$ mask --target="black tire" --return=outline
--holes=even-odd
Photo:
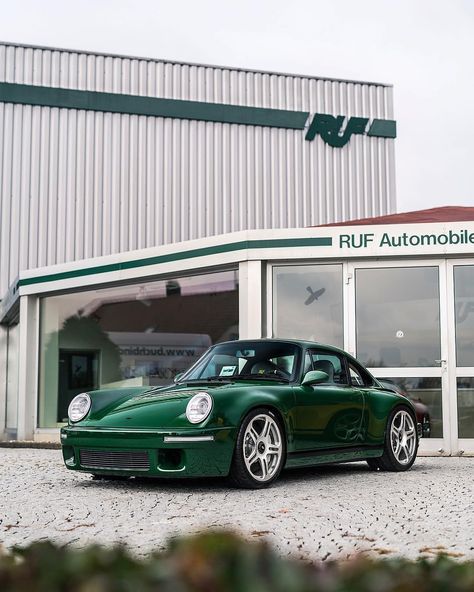
[[[261,489],[269,486],[277,479],[286,461],[286,435],[280,419],[274,412],[266,408],[255,408],[243,420],[239,429],[231,467],[229,475],[229,479],[234,486],[247,489]],[[265,448],[268,444],[268,437],[265,443],[259,439],[254,443],[251,436],[246,432],[251,423],[258,427],[259,423],[264,422],[266,417],[271,424],[269,438],[276,443],[275,436],[278,435],[279,441],[279,456],[274,462],[273,457],[269,465],[268,478],[264,479],[263,468],[261,468],[262,475],[257,475],[260,464],[259,457],[263,458],[269,449]],[[245,453],[247,452],[247,458],[252,456],[251,451],[257,451],[257,459],[249,466],[254,467],[253,474],[247,466]],[[258,448],[263,445],[260,455]],[[251,447],[255,444],[255,450]]]
[[[380,470],[380,467],[379,458],[369,458],[371,459],[367,459],[366,461],[369,467],[372,471],[376,471]]]
[[[403,406],[398,406],[393,409],[388,418],[385,435],[384,453],[381,457],[374,459],[370,459],[372,466],[378,465],[378,469],[385,471],[396,472],[403,472],[409,470],[413,464],[416,458],[419,442],[416,417],[414,412],[410,408]],[[407,456],[407,462],[399,460],[394,453],[392,445],[392,424],[397,421],[397,416],[399,416],[400,412],[408,414],[412,421],[414,429],[414,449],[411,454]]]

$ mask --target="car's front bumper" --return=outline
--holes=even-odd
[[[67,468],[95,474],[165,477],[225,476],[229,473],[235,442],[235,428],[186,429],[177,431],[145,429],[117,429],[68,426],[61,429],[61,439],[64,462]]]

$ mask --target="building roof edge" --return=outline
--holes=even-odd
[[[0,45],[44,50],[83,54],[95,56],[113,57],[123,59],[139,60],[153,62],[158,62],[196,67],[201,67],[242,72],[299,78],[356,84],[393,88],[393,84],[371,81],[338,78],[305,74],[282,72],[222,65],[201,63],[140,56],[120,54],[109,52],[98,52],[87,50],[29,44],[0,40]]]

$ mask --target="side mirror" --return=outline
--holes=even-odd
[[[325,372],[318,370],[312,371],[307,372],[302,381],[302,385],[306,385],[310,386],[311,385],[323,383],[328,381],[329,375]]]
[[[174,383],[180,382],[178,381],[183,377],[185,373],[183,372],[179,372],[181,373],[177,373],[174,378]]]

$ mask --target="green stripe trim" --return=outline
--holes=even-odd
[[[110,264],[81,269],[55,273],[43,276],[20,279],[16,288],[25,286],[68,279],[124,270],[190,259],[207,256],[250,249],[255,249],[297,247],[309,247],[332,246],[332,237],[312,237],[310,238],[282,239],[269,239],[241,241],[233,243],[202,248],[141,259]]]
[[[88,91],[8,83],[2,82],[0,86],[0,101],[6,103],[107,112],[214,122],[303,130],[310,112],[304,112],[192,101]]]
[[[386,138],[396,138],[397,136],[396,121],[392,120],[388,120],[374,119],[371,125],[367,134],[369,136],[379,137]]]

